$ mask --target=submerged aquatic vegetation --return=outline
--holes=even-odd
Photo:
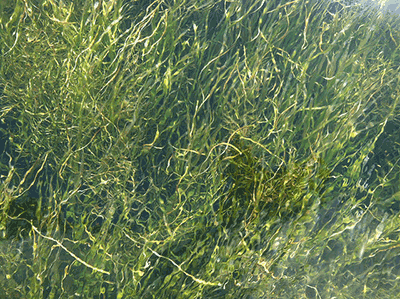
[[[105,1],[10,1],[0,2],[0,111],[2,140],[0,201],[1,263],[0,287],[8,297],[52,297],[89,296],[125,298],[255,298],[374,297],[386,298],[398,293],[398,185],[399,75],[399,18],[366,9],[351,1],[125,1],[121,0]]]

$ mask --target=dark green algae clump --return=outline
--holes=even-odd
[[[225,155],[221,157],[221,162],[228,162],[223,175],[223,181],[225,181],[225,193],[215,206],[218,216],[218,224],[228,228],[239,227],[242,222],[246,226],[274,217],[278,217],[282,219],[299,216],[299,213],[305,212],[311,203],[310,199],[312,195],[322,196],[327,181],[331,172],[325,166],[323,162],[310,159],[303,161],[287,161],[283,158],[280,164],[271,166],[266,164],[263,157],[257,156],[254,152],[254,144],[246,137],[235,135],[232,139],[231,144],[228,148]]]

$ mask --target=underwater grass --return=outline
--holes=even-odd
[[[389,298],[398,292],[399,139],[399,22],[398,18],[343,1],[121,1],[1,1],[0,79],[2,132],[5,143],[1,159],[1,286],[5,297],[26,298],[67,298],[75,296],[103,298],[263,298],[370,297]]]

